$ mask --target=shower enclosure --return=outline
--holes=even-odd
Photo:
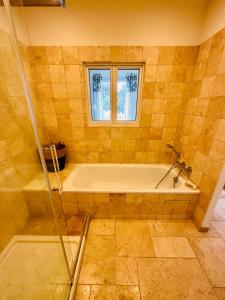
[[[84,237],[87,220],[85,216],[73,216],[66,218],[63,214],[60,205],[59,197],[63,197],[62,189],[58,187],[52,192],[52,183],[47,172],[42,150],[42,134],[39,125],[39,108],[36,94],[35,75],[30,66],[29,40],[25,20],[23,14],[23,7],[11,7],[8,0],[4,0],[0,8],[0,140],[0,299],[70,299],[74,285],[74,280]],[[41,192],[38,186],[36,192],[28,190],[30,181],[37,185],[42,185]]]

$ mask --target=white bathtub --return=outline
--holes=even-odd
[[[161,183],[157,189],[154,188],[166,173],[170,167],[170,165],[158,164],[76,164],[63,183],[63,187],[64,191],[110,193],[152,193],[165,194],[169,193],[184,194],[195,194],[200,192],[197,188],[194,189],[186,186],[185,183],[190,181],[181,176],[180,176],[175,188],[173,188],[173,177],[177,175],[177,170],[172,170],[168,177]]]

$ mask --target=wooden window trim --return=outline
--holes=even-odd
[[[89,127],[130,127],[139,127],[140,118],[142,89],[144,63],[120,63],[84,63],[85,72],[86,88],[87,97],[86,98],[87,103],[88,119],[87,117]],[[117,120],[117,91],[116,87],[117,83],[117,74],[118,74],[117,70],[121,68],[122,69],[132,69],[136,68],[139,69],[139,82],[138,87],[137,110],[137,116],[135,121],[126,121],[128,120],[120,121]],[[89,73],[89,69],[110,69],[111,73],[110,74],[110,85],[111,89],[110,94],[111,120],[107,121],[92,121],[91,105],[90,88]]]

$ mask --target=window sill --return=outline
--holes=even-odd
[[[107,121],[92,121],[87,124],[88,127],[139,127],[139,122],[137,121],[119,121],[115,122]]]

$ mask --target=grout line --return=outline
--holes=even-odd
[[[139,271],[139,261],[138,263],[139,257],[136,258],[137,269],[137,273],[139,285],[139,287],[140,299],[143,299],[142,295],[140,282]]]
[[[200,267],[205,275],[205,276],[209,283],[212,288],[215,288],[212,283],[210,279],[204,269],[203,265],[201,263],[200,258],[197,257],[197,260]]]
[[[201,258],[199,256],[198,258],[197,251],[194,250],[194,247],[193,250],[196,255],[196,258],[202,270],[205,275],[205,276],[210,284],[211,287],[214,288],[215,288],[212,283],[209,277],[204,268],[204,267],[201,262]],[[188,242],[191,244],[191,241]],[[205,238],[204,236],[203,239]],[[201,236],[200,238],[202,238]]]
[[[210,224],[217,233],[218,233],[219,237],[216,238],[220,238],[224,239],[224,237],[219,233],[221,232],[218,232],[216,228],[212,223],[216,221],[211,221]]]

